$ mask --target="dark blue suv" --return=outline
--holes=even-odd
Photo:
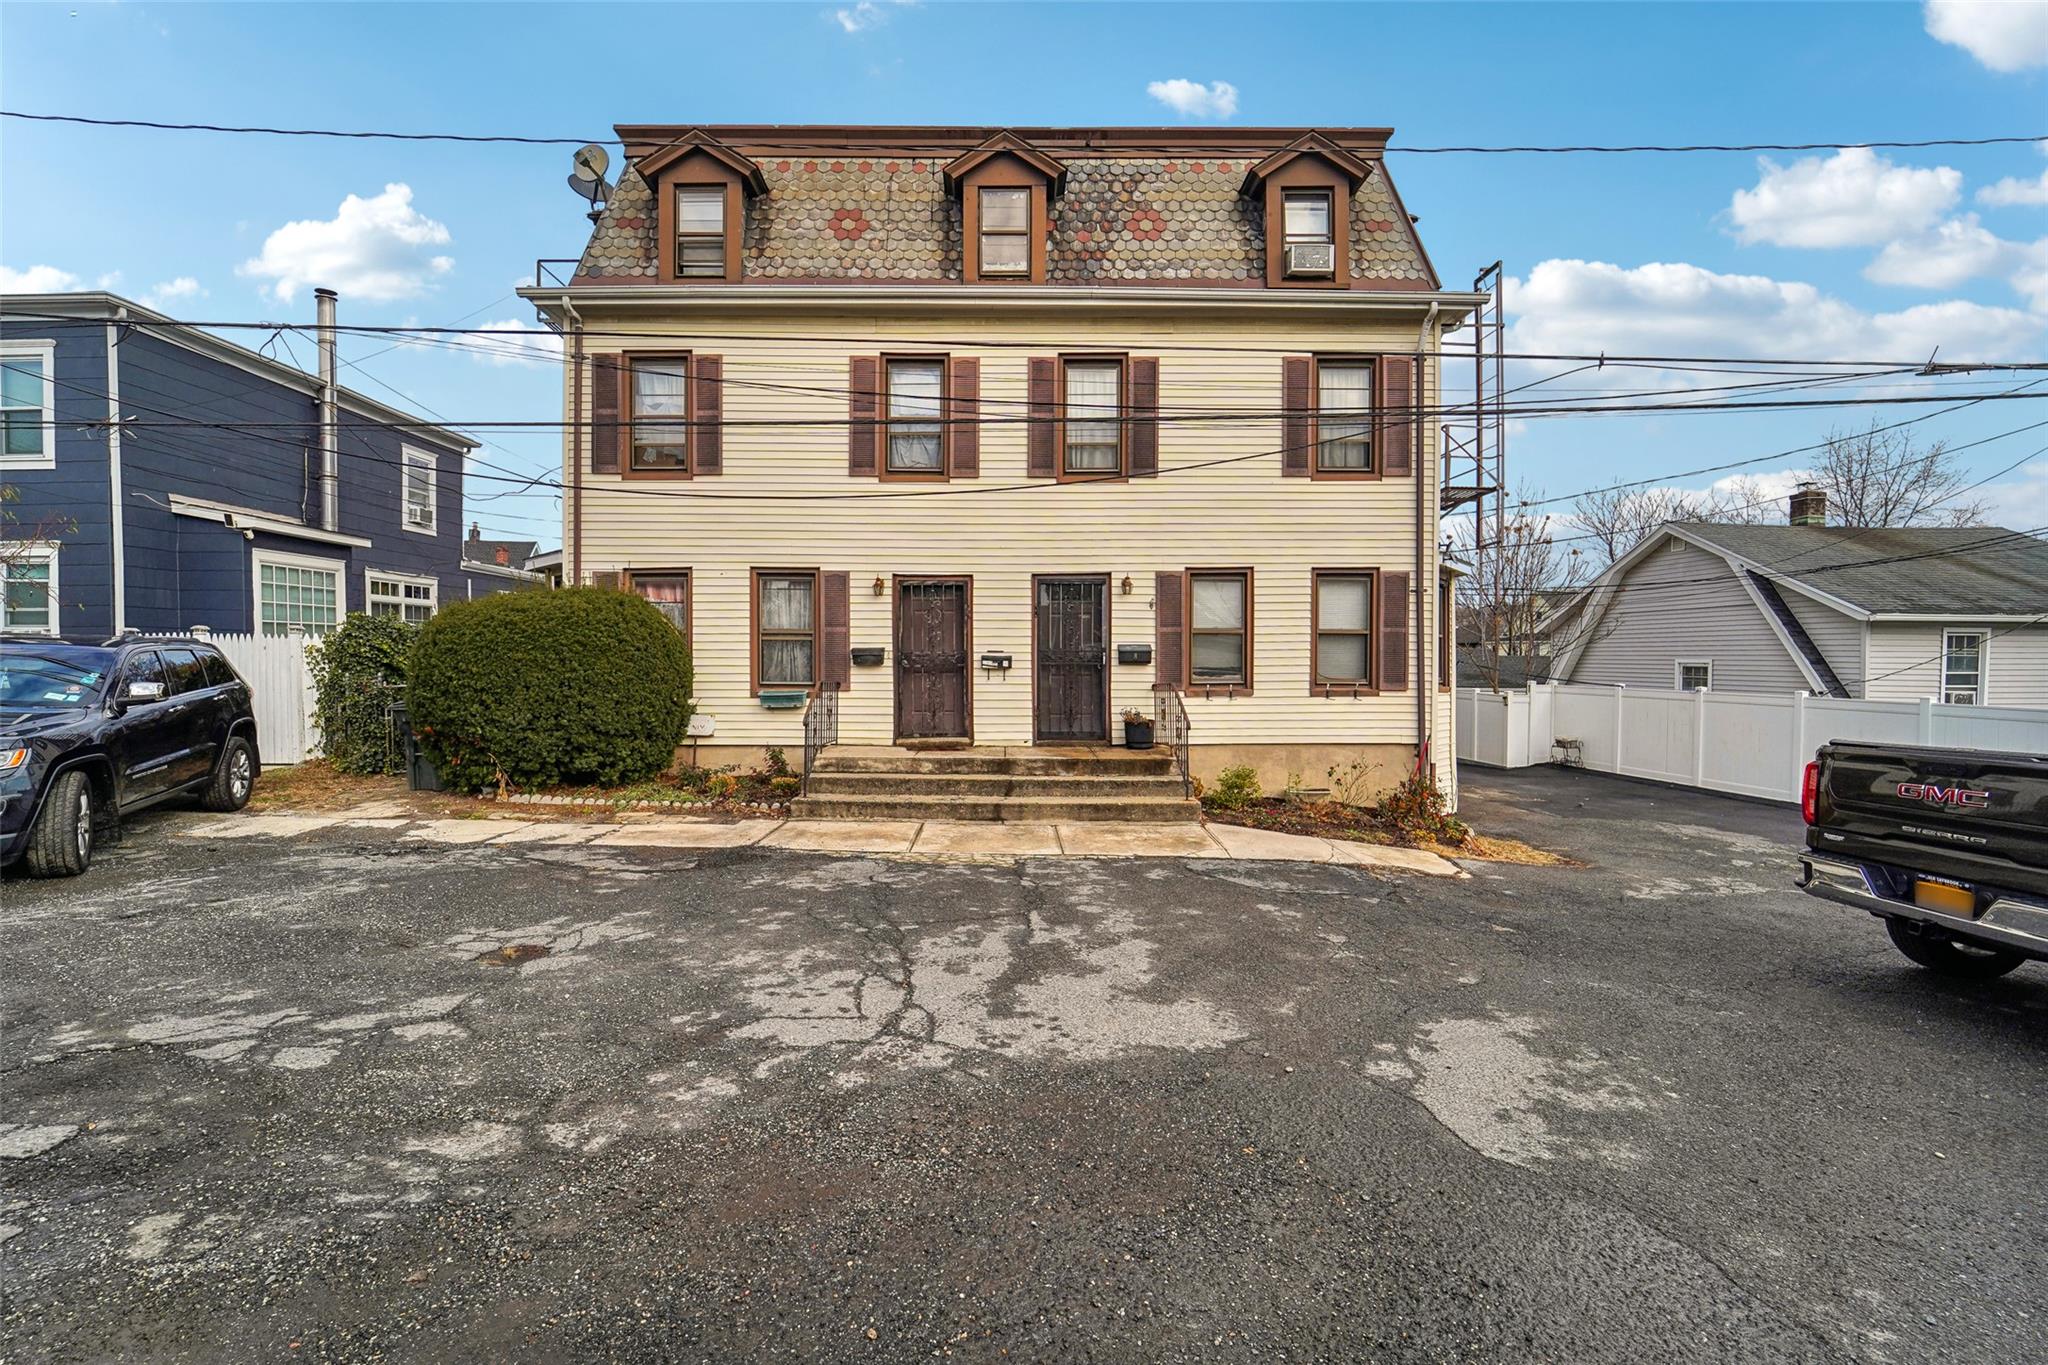
[[[107,640],[0,634],[0,866],[21,860],[33,876],[76,876],[89,866],[97,838],[118,831],[120,816],[175,796],[196,793],[210,810],[231,811],[246,805],[260,769],[251,689],[215,648],[199,639],[129,635]]]

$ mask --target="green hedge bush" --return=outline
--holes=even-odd
[[[419,627],[396,616],[372,616],[358,613],[348,616],[340,627],[308,650],[315,689],[315,715],[325,757],[340,771],[367,775],[400,773],[403,768],[403,741],[390,724],[389,708],[404,697],[408,656],[419,635]]]
[[[425,625],[411,659],[409,698],[414,731],[446,782],[456,789],[626,783],[646,779],[666,769],[686,731],[691,709],[692,665],[684,638],[656,608],[637,596],[609,589],[572,588],[504,593],[446,607]]]

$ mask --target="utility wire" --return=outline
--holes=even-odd
[[[120,119],[0,109],[0,116],[28,121],[104,127],[288,137],[488,144],[580,146],[586,144],[625,145],[616,135],[596,137],[325,129]],[[1857,149],[1911,149],[2008,145],[2039,142],[2043,133],[2010,136],[1838,142],[1714,144],[1430,146],[1388,145],[1384,151],[1421,155],[1476,154],[1589,154],[1788,152]],[[906,143],[888,150],[963,151],[962,143]],[[1162,143],[1156,148],[1127,142],[1115,150],[1187,150],[1185,143]],[[815,143],[751,144],[817,151]],[[1246,149],[1224,149],[1234,156],[1246,155]]]

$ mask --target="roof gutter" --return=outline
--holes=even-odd
[[[679,311],[768,311],[842,306],[859,312],[883,305],[915,311],[987,313],[990,309],[1126,312],[1222,310],[1232,313],[1267,312],[1294,317],[1316,312],[1339,316],[1396,311],[1464,318],[1491,296],[1468,291],[1392,290],[1271,291],[1253,288],[1033,286],[800,284],[747,283],[731,285],[592,284],[522,288],[517,295],[543,310],[565,310],[572,300],[582,307]]]

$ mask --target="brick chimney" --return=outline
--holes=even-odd
[[[1825,491],[1817,485],[1806,482],[1794,490],[1789,499],[1789,524],[1793,526],[1824,527],[1827,523],[1827,503]]]

